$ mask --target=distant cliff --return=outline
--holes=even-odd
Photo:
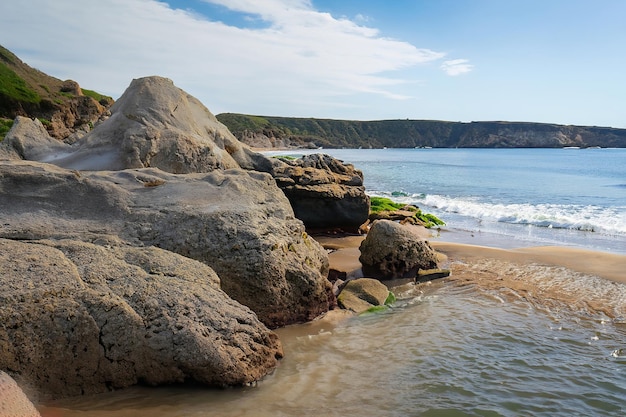
[[[463,123],[431,120],[404,120],[354,121],[323,119],[256,116],[228,113],[216,115],[240,141],[259,148],[300,147],[349,148],[380,148],[384,147],[397,148],[429,147],[506,148],[554,148],[575,146],[580,147],[626,147],[626,129],[549,124],[525,122],[504,122],[500,121]]]

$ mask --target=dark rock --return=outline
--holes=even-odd
[[[431,269],[437,267],[437,257],[435,252],[428,243],[418,231],[417,226],[404,225],[388,220],[378,220],[373,222],[368,234],[360,246],[361,255],[359,259],[363,266],[363,271],[366,275],[377,276],[388,279],[406,277],[415,277],[419,269]]]
[[[289,200],[296,216],[304,222],[307,228],[314,229],[325,229],[340,228],[347,231],[356,231],[367,219],[369,212],[369,197],[365,194],[362,172],[355,169],[353,165],[344,163],[328,155],[318,154],[312,154],[293,161],[275,160],[274,165],[274,176],[278,185],[283,191]]]

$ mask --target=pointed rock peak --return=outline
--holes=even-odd
[[[59,159],[49,161],[65,168],[87,170],[117,170],[131,168],[155,167],[173,173],[209,172],[218,169],[242,168],[267,171],[271,164],[261,155],[253,152],[234,137],[199,100],[174,85],[173,81],[163,77],[151,76],[133,80],[128,88],[111,108],[111,116],[78,142],[71,154]]]

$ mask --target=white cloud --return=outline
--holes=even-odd
[[[467,73],[473,70],[473,65],[469,64],[469,60],[465,59],[456,59],[454,60],[449,60],[443,62],[440,68],[450,76],[457,76],[462,74]]]
[[[267,23],[266,27],[258,29],[230,26],[185,10],[173,10],[168,4],[154,0],[82,0],[79,7],[74,0],[25,0],[20,2],[4,1],[0,3],[0,41],[29,64],[59,78],[72,78],[87,88],[118,97],[134,78],[150,75],[166,76],[210,107],[217,105],[219,110],[249,112],[253,109],[289,109],[292,102],[300,112],[306,111],[306,103],[330,103],[356,95],[371,94],[383,99],[402,99],[408,96],[401,88],[405,81],[389,75],[394,72],[441,59],[445,54],[381,36],[377,29],[315,10],[309,0],[203,0],[232,10],[258,17]],[[467,72],[472,67],[456,59],[447,71]],[[337,108],[347,105],[337,102]]]

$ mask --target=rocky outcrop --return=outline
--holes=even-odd
[[[111,172],[82,172],[66,170],[53,165],[24,161],[0,161],[0,189],[7,204],[0,204],[0,237],[15,239],[73,239],[91,242],[118,238],[134,246],[154,245],[200,261],[212,267],[221,278],[221,286],[231,297],[252,309],[266,325],[273,327],[309,320],[329,309],[333,297],[328,279],[328,258],[323,248],[306,234],[303,223],[295,218],[289,202],[269,174],[239,170],[229,170],[200,174],[174,175],[155,169],[126,170]]]
[[[337,300],[340,307],[357,313],[361,313],[375,306],[383,306],[388,298],[390,293],[387,287],[378,280],[370,278],[359,278],[348,282],[339,294]]]
[[[366,275],[387,278],[415,277],[419,269],[432,269],[437,267],[437,257],[435,252],[419,232],[418,226],[410,225],[404,225],[388,220],[376,220],[372,225],[366,237],[360,245],[361,254],[359,259],[363,266],[363,271]]]
[[[25,394],[12,378],[1,370],[0,373],[0,417],[40,417],[40,414]]]
[[[291,203],[296,216],[303,221],[308,228],[315,229],[323,229],[340,228],[349,231],[355,231],[367,220],[369,212],[369,197],[365,194],[362,172],[356,169],[350,164],[346,164],[328,155],[318,154],[311,154],[295,160],[279,159],[274,160],[274,176],[278,185],[283,191]]]
[[[24,159],[50,163],[73,170],[116,170],[151,167],[172,173],[198,173],[237,168],[272,173],[290,201],[297,217],[310,228],[344,228],[355,231],[367,218],[370,202],[364,191],[362,173],[353,167],[326,155],[311,155],[295,162],[283,162],[277,159],[271,160],[240,143],[198,100],[176,87],[171,80],[159,77],[148,77],[135,80],[111,109],[111,117],[99,124],[90,132],[70,146],[50,137],[40,121],[19,117],[0,148],[0,158],[14,158],[15,153]]]
[[[46,162],[70,169],[89,170],[116,170],[151,167],[174,173],[209,172],[216,169],[240,168],[267,172],[272,168],[269,160],[240,143],[198,100],[177,87],[168,79],[154,76],[134,80],[123,94],[111,108],[111,116],[74,144],[70,152],[46,158]]]
[[[3,290],[0,296],[0,368],[10,370],[20,384],[43,398],[71,396],[105,391],[109,389],[126,387],[137,383],[158,384],[191,381],[220,386],[245,384],[258,380],[274,368],[283,352],[277,336],[262,325],[253,312],[228,297],[219,287],[219,279],[213,270],[201,263],[155,247],[136,248],[123,245],[100,245],[68,240],[47,240],[27,242],[0,239],[0,284]]]

